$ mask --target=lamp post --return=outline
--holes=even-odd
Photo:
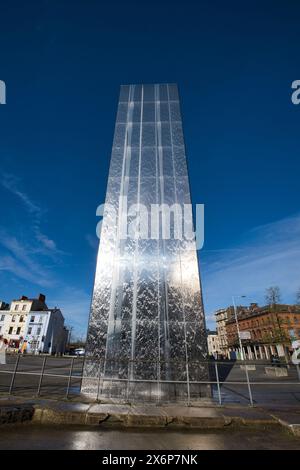
[[[238,337],[239,341],[239,343],[241,354],[241,360],[244,360],[244,355],[243,350],[242,343],[240,335],[239,323],[238,322],[237,310],[235,301],[235,297],[233,296],[232,295],[232,299],[234,310],[235,320],[236,324]],[[247,296],[243,295],[239,295],[241,296],[235,296],[237,297],[244,298]]]

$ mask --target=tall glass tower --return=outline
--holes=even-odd
[[[135,399],[156,397],[181,399],[188,393],[198,397],[202,394],[207,395],[207,386],[191,383],[196,381],[205,380],[208,376],[206,367],[198,362],[207,358],[206,332],[195,241],[173,236],[180,214],[180,209],[191,202],[178,92],[176,84],[121,85],[106,197],[106,206],[103,218],[88,332],[82,391],[93,395]],[[133,221],[133,214],[125,218],[124,213],[132,204],[141,205],[150,213],[153,205],[171,207],[170,217],[171,229],[169,238],[163,235],[160,228],[157,236],[141,237],[124,237],[124,231]],[[166,213],[158,211],[161,226],[167,223]]]

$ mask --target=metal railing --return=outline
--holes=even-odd
[[[50,356],[35,356],[31,357],[18,355],[14,363],[9,361],[8,369],[0,365],[0,387],[2,387],[1,378],[6,374],[11,377],[6,386],[9,395],[17,391],[30,392],[36,396],[40,396],[43,389],[51,395],[51,388],[54,384],[59,390],[59,394],[63,394],[64,398],[68,399],[73,395],[79,395],[82,383],[91,382],[94,386],[93,400],[97,401],[109,398],[102,390],[112,390],[114,386],[122,388],[125,401],[135,400],[132,390],[144,383],[144,390],[152,390],[157,405],[165,401],[161,392],[164,387],[180,387],[180,401],[184,401],[187,406],[203,397],[203,387],[210,387],[212,391],[212,397],[219,405],[223,404],[224,392],[228,394],[228,390],[234,394],[241,396],[252,406],[261,400],[254,398],[254,388],[259,387],[266,387],[265,392],[267,400],[271,385],[274,394],[274,387],[292,387],[292,391],[288,390],[284,394],[293,396],[300,391],[300,382],[299,369],[292,364],[282,364],[278,366],[273,366],[269,363],[249,361],[199,361],[190,363],[187,368],[185,363],[173,361],[131,361],[119,360],[111,361],[88,358],[84,359],[75,357],[54,358]],[[284,373],[280,379],[261,380],[262,374],[257,372],[255,377],[250,377],[251,368],[267,367],[273,376],[281,375],[279,371]],[[150,378],[143,377],[143,372],[149,369],[149,364],[156,373]],[[168,376],[166,369],[176,371],[178,380]],[[191,376],[198,375],[207,376],[199,380],[192,380]],[[246,395],[240,389],[234,390],[233,387],[242,387],[247,389]],[[151,394],[144,397],[144,401],[153,401]],[[95,368],[92,374],[87,373],[89,366]],[[50,384],[45,383],[46,378],[55,381]],[[73,381],[77,383],[75,392],[72,385]],[[22,378],[21,383],[16,386],[16,381]],[[236,376],[236,380],[232,380],[231,375]],[[133,369],[138,366],[138,371]],[[65,382],[62,386],[61,380]]]

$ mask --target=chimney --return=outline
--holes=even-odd
[[[46,296],[42,294],[39,294],[39,296],[38,300],[42,302],[45,302],[46,298]]]
[[[23,297],[22,295],[20,300],[28,300],[28,297],[23,295]]]

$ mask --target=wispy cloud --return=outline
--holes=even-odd
[[[99,244],[99,240],[96,235],[86,234],[85,238],[90,247],[95,250],[97,249]]]
[[[21,183],[21,179],[13,174],[6,173],[2,173],[1,177],[2,186],[16,196],[25,206],[29,213],[33,214],[40,217],[42,213],[41,208],[31,200],[29,196],[18,187]]]
[[[231,301],[231,295],[247,295],[248,301],[264,302],[265,289],[271,285],[278,285],[281,289],[283,300],[289,302],[295,301],[295,294],[300,285],[300,214],[295,215],[269,224],[256,227],[245,235],[239,245],[218,253],[203,252],[202,257],[204,261],[202,270],[204,299],[207,313],[210,316],[214,309],[229,305]]]
[[[7,271],[20,278],[41,286],[49,287],[55,284],[53,276],[47,272],[45,266],[35,261],[31,255],[30,247],[26,247],[18,242],[18,240],[14,237],[10,237],[5,231],[0,231],[0,245],[7,251],[0,259],[0,271]]]
[[[31,215],[32,219],[31,225],[36,241],[39,242],[39,251],[44,250],[46,255],[47,254],[51,255],[56,254],[62,254],[63,252],[57,248],[56,243],[44,233],[42,232],[41,227],[41,219],[46,211],[42,208],[21,188],[22,184],[21,178],[9,173],[2,173],[1,182],[3,187],[16,197],[24,206],[28,213]]]
[[[3,188],[15,196],[16,200],[23,205],[30,217],[30,222],[26,224],[20,223],[20,227],[16,226],[12,235],[12,229],[7,228],[0,231],[0,245],[1,249],[0,266],[0,270],[10,272],[15,276],[41,286],[49,287],[55,284],[55,277],[46,266],[46,258],[59,262],[59,256],[64,253],[56,247],[56,243],[41,230],[42,218],[46,211],[31,198],[22,188],[22,180],[18,177],[12,174],[2,173],[0,179]],[[19,229],[21,227],[22,236],[20,236]]]

